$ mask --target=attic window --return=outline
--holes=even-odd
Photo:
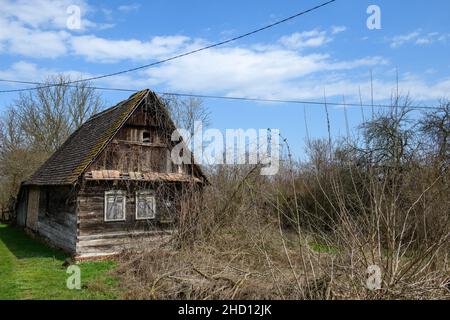
[[[150,132],[148,131],[143,131],[143,135],[142,140],[143,143],[148,143],[152,142],[150,140]]]
[[[116,191],[106,191],[105,194],[104,218],[106,222],[113,221],[125,221],[126,207],[126,191],[120,191],[114,190]]]
[[[153,219],[155,218],[156,208],[156,203],[154,195],[148,191],[140,191],[136,192],[136,220],[140,220]]]

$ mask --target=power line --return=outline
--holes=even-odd
[[[172,92],[167,92],[157,91],[154,93],[161,95],[169,95],[183,97],[188,97],[208,99],[234,100],[237,101],[263,102],[274,103],[298,104],[309,105],[320,105],[352,107],[381,108],[393,108],[397,107],[392,105],[378,104],[348,103],[328,102],[299,100],[295,99],[269,99],[249,97],[222,96],[216,95],[195,94]],[[97,90],[108,91],[131,92],[135,92],[139,91],[138,89],[116,88],[92,86],[84,86],[87,88]],[[0,79],[0,82],[27,84],[42,86],[41,88],[45,88],[45,83],[39,82],[25,81],[4,79]],[[417,106],[407,106],[412,109],[425,110],[438,110],[439,108],[435,107]],[[63,86],[75,87],[78,85],[71,84]],[[57,84],[53,86],[59,86]]]
[[[240,35],[229,39],[206,46],[180,54],[161,60],[148,64],[112,73],[97,76],[89,78],[76,80],[67,82],[63,84],[56,84],[48,85],[44,87],[58,86],[62,85],[73,84],[84,81],[92,81],[123,74],[133,72],[139,70],[144,69],[177,59],[183,57],[194,54],[199,52],[226,44],[232,42],[268,29],[306,14],[319,9],[328,5],[338,0],[331,0],[321,4],[278,21],[257,29]],[[39,88],[37,87],[33,88],[16,89],[8,90],[4,90],[0,91],[0,93],[17,92],[35,90]]]
[[[79,87],[78,82],[69,82],[50,84],[45,83],[41,82],[29,81],[20,80],[6,79],[0,79],[0,82],[12,83],[25,84],[35,85],[38,87],[27,88],[23,88],[23,90],[33,90],[46,88],[56,86]],[[109,91],[113,91],[134,92],[139,91],[139,90],[119,88],[115,88],[101,87],[88,85],[83,87],[98,90]],[[0,90],[0,93],[5,92],[9,92],[6,90]],[[18,89],[16,90],[20,90],[22,89]]]
[[[367,104],[346,103],[328,102],[312,101],[281,99],[268,99],[258,98],[244,97],[222,96],[210,95],[192,94],[180,93],[160,92],[156,92],[157,94],[164,95],[170,95],[186,97],[192,97],[210,99],[216,99],[237,100],[246,101],[261,102],[284,103],[298,104],[313,105],[344,106],[351,107],[365,107],[388,108],[394,108],[397,107],[392,105],[374,104],[375,105]],[[435,110],[440,109],[435,107],[415,106],[408,106],[409,108],[414,109]]]

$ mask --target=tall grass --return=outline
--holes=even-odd
[[[307,141],[308,161],[300,162],[292,160],[287,141],[285,146],[288,151],[279,174],[273,178],[260,177],[258,167],[222,167],[210,173],[210,184],[201,193],[189,192],[184,196],[178,223],[178,230],[169,244],[141,252],[126,252],[121,258],[119,272],[127,298],[188,299],[449,299],[449,200],[448,139],[442,136],[449,133],[448,104],[442,104],[441,118],[444,130],[438,131],[424,124],[431,119],[426,114],[421,118],[411,116],[406,102],[401,106],[396,99],[393,110],[377,115],[361,127],[358,142],[349,138],[332,141],[321,140]],[[381,270],[380,288],[370,286],[374,268]]]

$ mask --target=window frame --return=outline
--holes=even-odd
[[[123,190],[108,190],[110,191],[105,191],[104,202],[104,222],[121,222],[126,221],[126,200],[127,192]],[[119,195],[123,197],[122,204],[123,218],[117,219],[110,219],[107,217],[108,199],[109,196],[117,196],[115,195]]]
[[[135,194],[135,218],[137,221],[148,220],[155,220],[156,218],[156,200],[154,192],[150,191],[136,191]],[[138,217],[139,201],[139,196],[141,196],[142,194],[145,198],[147,197],[151,197],[153,201],[153,215],[150,217]]]
[[[148,144],[152,142],[151,139],[151,132],[148,130],[143,130],[142,133],[142,138],[141,142],[143,143],[147,143]],[[147,135],[148,135],[148,137],[144,137]]]

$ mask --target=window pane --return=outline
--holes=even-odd
[[[139,219],[153,219],[155,216],[155,201],[154,196],[148,195],[149,194],[138,193],[137,195],[136,212],[136,218]]]
[[[120,194],[107,194],[106,197],[106,212],[105,217],[106,215],[106,220],[123,220],[125,216],[124,207],[125,199],[124,195]]]

